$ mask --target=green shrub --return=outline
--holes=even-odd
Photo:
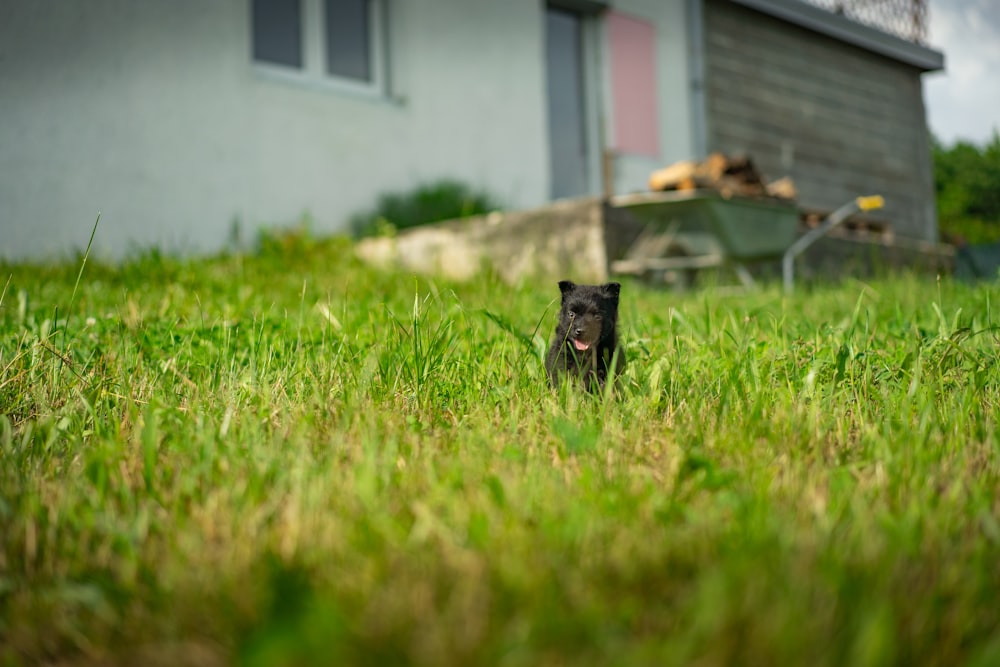
[[[942,240],[955,243],[988,243],[1000,240],[1000,135],[994,133],[991,141],[982,146],[960,141],[947,147],[935,140],[933,144],[935,171],[935,182],[939,223]]]
[[[489,193],[478,191],[459,181],[445,179],[416,187],[411,191],[382,193],[379,197],[376,205],[372,210],[355,214],[349,221],[350,228],[357,237],[392,233],[397,230],[435,222],[487,213],[502,207]]]

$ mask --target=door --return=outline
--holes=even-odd
[[[584,61],[584,18],[582,14],[549,6],[546,10],[546,64],[551,196],[557,198],[583,195],[589,192],[589,164]]]

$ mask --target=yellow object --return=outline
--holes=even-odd
[[[865,211],[873,210],[882,208],[884,205],[884,198],[880,195],[872,195],[870,196],[863,196],[856,199],[857,204],[860,210]]]

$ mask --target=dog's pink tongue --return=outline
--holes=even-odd
[[[580,351],[585,351],[590,347],[590,343],[585,343],[577,339],[573,339],[573,343],[576,349]]]

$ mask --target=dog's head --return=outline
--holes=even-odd
[[[611,282],[600,285],[578,285],[567,279],[559,282],[562,298],[560,316],[560,329],[565,328],[564,337],[578,351],[587,351],[604,336],[609,336],[615,330],[620,290],[620,283]]]

